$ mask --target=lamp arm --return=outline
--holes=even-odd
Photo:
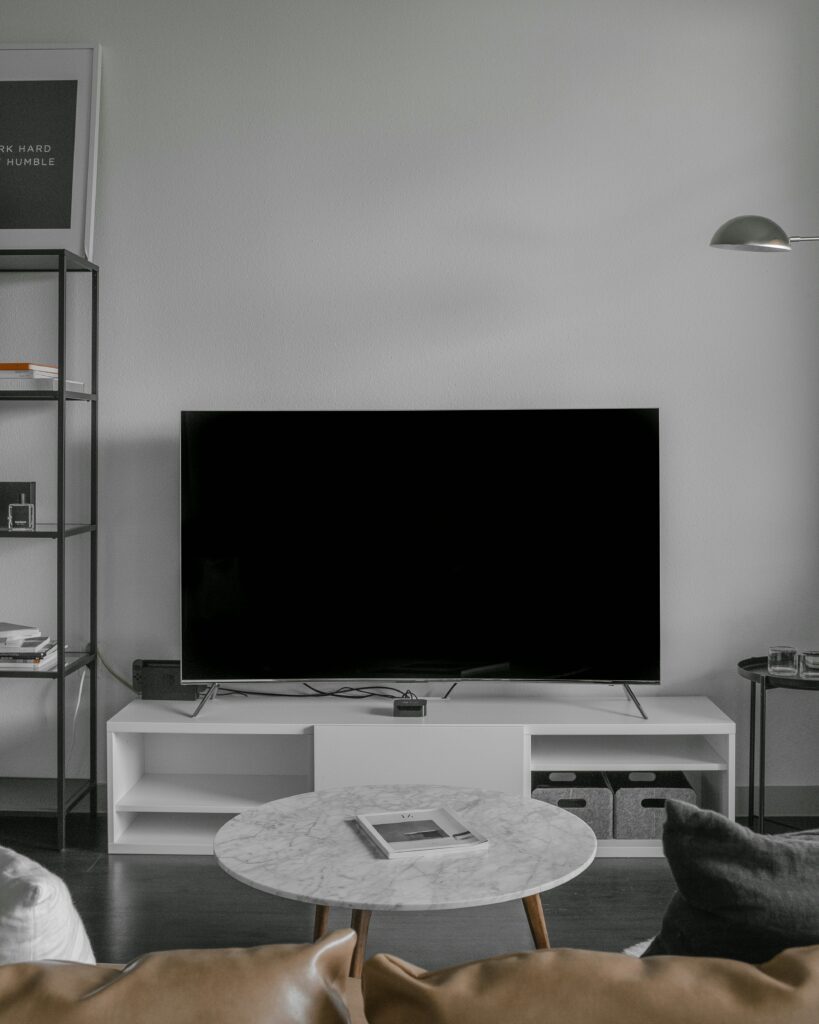
[[[819,236],[791,236],[788,240],[790,242],[818,241],[819,241]]]

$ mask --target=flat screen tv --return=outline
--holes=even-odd
[[[595,410],[308,411],[185,411],[181,423],[181,570],[182,680],[193,683],[314,680],[373,681],[474,679],[657,683],[660,679],[658,410],[654,409]]]

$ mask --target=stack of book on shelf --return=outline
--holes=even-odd
[[[45,669],[49,668],[57,662],[58,646],[47,636],[43,635],[38,628],[6,622],[0,622],[0,668]]]
[[[8,390],[21,391],[57,391],[59,386],[59,373],[57,367],[50,364],[27,362],[0,362],[0,391]],[[82,381],[66,380],[66,390],[84,392],[86,387]]]

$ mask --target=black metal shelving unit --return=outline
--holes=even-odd
[[[98,401],[99,267],[87,260],[65,249],[19,250],[0,250],[0,273],[55,273],[58,289],[57,334],[59,385],[56,391],[0,391],[0,402],[36,401],[51,403],[57,408],[57,523],[39,524],[31,531],[0,530],[0,540],[43,538],[56,541],[57,644],[59,652],[65,652],[52,670],[0,667],[0,678],[37,676],[57,680],[57,760],[56,803],[57,849],[65,847],[67,814],[84,798],[88,796],[91,815],[97,815],[97,637]],[[66,390],[67,298],[68,274],[89,274],[91,278],[91,392],[84,393]],[[66,518],[66,432],[67,410],[72,402],[90,402],[90,514],[88,523],[67,523]],[[89,633],[86,651],[66,652],[66,540],[86,533],[90,539],[89,568],[90,576]],[[83,668],[89,672],[89,776],[87,780],[67,780],[66,775],[66,679]]]

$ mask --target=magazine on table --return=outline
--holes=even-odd
[[[466,825],[445,807],[426,809],[370,813],[356,816],[356,821],[365,835],[382,854],[389,858],[425,852],[455,852],[478,851],[488,848],[489,842],[486,837]]]

